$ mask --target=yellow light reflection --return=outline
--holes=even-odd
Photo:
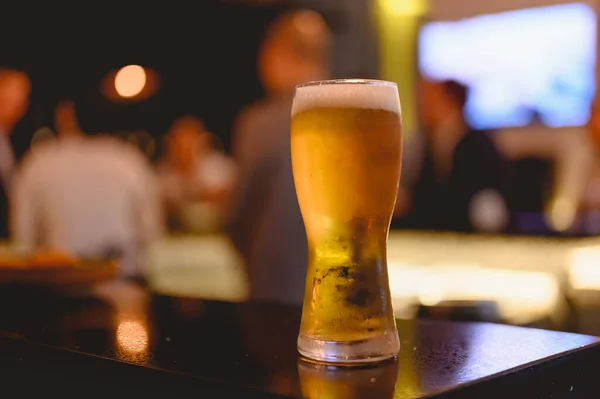
[[[389,13],[393,15],[402,16],[416,16],[424,14],[427,10],[427,0],[381,0],[381,5],[384,10]]]
[[[399,372],[399,362],[395,360],[380,363],[371,367],[360,367],[356,368],[344,367],[335,367],[298,360],[298,375],[303,396],[308,399],[344,399],[362,397],[370,398],[375,397],[388,398],[405,396],[395,396],[395,387]]]
[[[421,17],[428,12],[429,5],[427,0],[378,0],[377,15],[379,30],[381,54],[381,77],[386,80],[397,82],[402,100],[403,127],[405,140],[419,130],[416,93],[417,92],[416,83],[418,79],[416,56],[417,52],[418,34]]]
[[[547,315],[553,311],[559,303],[560,293],[557,281],[551,274],[542,272],[531,272],[485,268],[475,264],[441,264],[421,265],[390,262],[389,267],[390,287],[393,300],[418,303],[431,307],[443,301],[452,301],[469,300],[476,301],[491,300],[497,303],[502,317],[515,322]]]
[[[146,352],[148,348],[148,332],[146,327],[142,322],[135,320],[124,320],[118,324],[116,336],[117,336],[117,344],[122,351],[130,355],[137,355]]]
[[[590,246],[588,247],[578,248],[573,250],[570,257],[569,280],[572,288],[582,290],[600,290],[600,246]]]
[[[576,204],[568,199],[560,198],[553,202],[550,208],[549,215],[547,215],[548,223],[557,231],[565,231],[573,225],[577,212]]]
[[[421,282],[418,286],[417,291],[417,295],[420,303],[426,306],[434,306],[443,301],[444,299],[444,288],[442,282],[436,279],[429,279]]]
[[[134,97],[142,92],[146,84],[147,76],[144,68],[138,65],[129,65],[120,69],[115,76],[115,88],[118,94],[122,97],[129,98]]]

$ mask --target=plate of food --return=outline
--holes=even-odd
[[[15,250],[4,249],[0,254],[0,283],[14,283],[61,288],[65,288],[73,286],[87,286],[113,279],[118,273],[118,263],[116,259],[84,259],[69,254],[63,251],[46,249],[25,253]]]

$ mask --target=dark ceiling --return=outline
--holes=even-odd
[[[204,0],[190,3],[184,7],[161,2],[158,8],[145,4],[143,9],[128,7],[73,9],[43,8],[44,4],[25,10],[8,10],[9,22],[0,24],[0,35],[5,38],[0,55],[0,64],[16,66],[30,72],[33,82],[33,92],[31,112],[20,126],[21,133],[17,145],[26,148],[28,139],[37,127],[52,124],[52,109],[58,99],[66,97],[75,99],[83,127],[89,131],[146,130],[159,137],[176,116],[189,113],[195,114],[205,120],[206,124],[228,144],[230,126],[239,109],[261,95],[261,88],[256,76],[255,57],[265,26],[282,10],[282,6],[257,6],[228,1]],[[113,69],[131,63],[150,66],[160,74],[162,84],[157,96],[136,104],[123,105],[111,103],[100,94],[99,85],[106,73]]]

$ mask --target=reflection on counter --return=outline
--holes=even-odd
[[[560,293],[557,281],[550,275],[545,273],[507,270],[489,269],[479,266],[441,265],[421,266],[392,263],[390,270],[390,282],[394,304],[398,317],[408,318],[412,316],[410,306],[415,304],[432,307],[447,301],[465,301],[480,302],[491,301],[497,305],[499,320],[517,324],[523,324],[555,314],[560,307]]]
[[[120,360],[145,364],[149,363],[150,337],[148,316],[149,312],[149,297],[147,292],[140,286],[122,281],[114,281],[95,288],[94,293],[109,304],[113,309],[113,322],[115,326],[115,355]]]
[[[144,326],[139,320],[122,320],[117,325],[116,337],[117,339],[117,344],[120,350],[131,355],[137,355],[144,352],[148,349],[148,337],[147,326]]]
[[[339,367],[317,364],[302,360],[298,360],[298,372],[303,396],[308,399],[318,399],[322,398],[333,399],[346,399],[375,398],[390,399],[394,398],[395,387],[398,376],[399,365],[397,359],[393,359],[374,366],[359,368]]]

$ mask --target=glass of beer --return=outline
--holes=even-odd
[[[386,245],[400,177],[402,150],[401,113],[397,85],[391,82],[353,79],[310,82],[297,86],[292,107],[291,146],[295,185],[308,240],[308,268],[298,348],[301,355],[317,361],[340,364],[353,364],[379,361],[395,356],[399,350],[399,341],[391,301],[387,268]]]

